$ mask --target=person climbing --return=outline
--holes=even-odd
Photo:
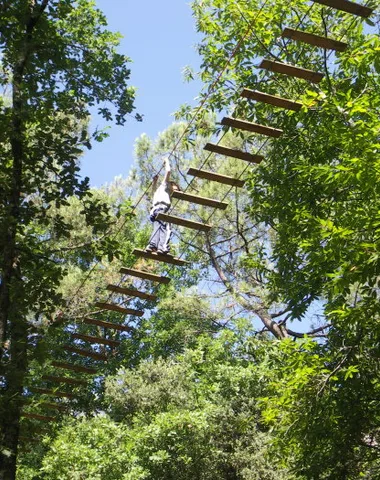
[[[170,224],[157,219],[158,213],[166,213],[169,209],[171,205],[171,195],[174,190],[179,190],[178,185],[174,182],[170,181],[170,176],[171,170],[169,160],[166,156],[164,159],[165,167],[165,174],[162,182],[156,190],[156,187],[159,175],[156,175],[153,180],[153,189],[154,193],[153,198],[152,207],[150,211],[150,219],[153,223],[153,232],[150,238],[149,243],[145,250],[148,252],[155,252],[163,254],[168,254],[170,250],[171,228]]]

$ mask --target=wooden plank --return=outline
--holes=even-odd
[[[58,419],[54,417],[37,414],[25,412],[21,412],[21,417],[29,418],[31,419],[35,419],[48,422],[54,422],[58,421]]]
[[[23,436],[18,436],[19,440],[26,443],[30,442],[35,443],[40,443],[41,441],[41,439],[39,438],[34,438]]]
[[[302,103],[294,101],[277,96],[254,90],[244,88],[242,91],[241,96],[250,99],[272,105],[278,107],[295,111],[299,111],[302,107]]]
[[[154,301],[157,300],[157,296],[143,292],[130,288],[122,287],[111,284],[107,286],[107,290],[125,295],[140,298],[144,300]]]
[[[73,353],[75,353],[82,356],[91,358],[95,360],[106,361],[107,361],[107,357],[106,355],[91,351],[78,349],[79,348],[68,346],[70,345],[65,345],[63,350]]]
[[[30,425],[30,427],[28,427],[28,432],[26,433],[30,434],[29,433],[34,436],[43,435],[49,435],[51,432],[52,431],[48,428],[42,428],[42,426],[36,426]],[[25,430],[24,428],[23,430]]]
[[[261,155],[253,154],[239,150],[226,147],[210,143],[208,143],[204,146],[204,150],[228,156],[246,161],[250,163],[259,163],[265,158]]]
[[[231,177],[214,173],[209,171],[196,169],[194,168],[189,168],[188,174],[196,177],[213,181],[220,183],[238,187],[244,187],[245,181]]]
[[[281,35],[282,37],[291,39],[296,41],[300,41],[308,44],[314,46],[321,47],[327,49],[334,50],[342,52],[345,51],[349,44],[329,38],[290,28],[286,27],[283,31]]]
[[[100,344],[115,347],[119,346],[121,342],[120,341],[103,338],[90,336],[76,333],[74,333],[71,338],[78,339],[94,344]]]
[[[59,377],[48,375],[43,375],[41,379],[45,380],[58,383],[64,383],[72,385],[86,385],[89,383],[84,380],[75,379],[66,377]]]
[[[138,249],[134,249],[132,253],[137,256],[148,259],[159,261],[170,264],[180,266],[185,266],[189,264],[189,262],[176,258],[171,255],[167,254],[163,254],[150,252],[146,252],[145,250]]]
[[[167,284],[172,280],[168,277],[162,276],[154,274],[140,270],[131,269],[122,267],[120,270],[120,273],[142,279],[164,284]],[[174,197],[174,191],[171,196]]]
[[[53,390],[40,388],[32,387],[28,387],[29,390],[34,393],[44,394],[53,396],[58,397],[71,399],[76,398],[74,397],[76,396],[71,393],[62,392]]]
[[[132,315],[140,317],[143,316],[144,312],[140,310],[131,309],[112,304],[99,302],[97,304],[96,302],[95,306],[104,310],[113,311],[124,314],[125,315]]]
[[[359,16],[367,18],[373,13],[373,9],[366,6],[355,3],[348,0],[312,0],[316,3],[331,7],[335,9],[339,10]]]
[[[277,73],[285,74],[286,75],[307,80],[313,83],[318,83],[324,78],[324,74],[310,70],[298,67],[289,64],[273,61],[264,58],[258,68],[265,69]]]
[[[225,117],[221,120],[222,125],[247,131],[257,133],[268,136],[272,137],[277,138],[283,134],[283,130],[250,122],[240,119],[229,117]]]
[[[212,226],[210,225],[192,221],[175,216],[162,213],[160,213],[156,216],[158,220],[162,220],[163,222],[167,222],[171,224],[175,224],[181,226],[200,231],[204,231],[208,232],[211,230]]]
[[[99,320],[90,318],[86,318],[82,320],[84,323],[99,326],[103,328],[114,329],[114,330],[132,332],[133,328],[126,325],[122,325],[104,321]]]
[[[94,375],[97,373],[97,370],[92,368],[76,365],[75,364],[60,362],[54,361],[51,363],[53,367],[84,373]]]
[[[39,405],[44,408],[56,410],[61,411],[67,411],[68,407],[68,406],[58,404],[58,403],[43,402],[39,404]]]
[[[221,202],[217,200],[211,199],[205,197],[201,197],[183,192],[177,190],[173,190],[171,197],[174,198],[196,204],[207,206],[224,210],[228,207],[228,203],[224,202]]]

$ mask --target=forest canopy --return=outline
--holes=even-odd
[[[200,72],[187,71],[188,80],[196,76],[204,83],[197,107],[179,106],[174,123],[152,139],[146,133],[135,140],[135,165],[129,175],[101,188],[90,188],[88,180],[80,177],[80,158],[85,149],[104,138],[101,132],[90,133],[89,116],[95,106],[105,120],[122,125],[134,109],[135,90],[129,83],[129,59],[118,53],[120,35],[108,31],[106,19],[92,1],[21,0],[1,6],[0,35],[3,96],[0,113],[2,158],[0,323],[1,329],[1,480],[78,479],[120,480],[159,479],[294,480],[380,478],[379,443],[379,251],[380,18],[376,3],[369,1],[360,14],[348,13],[318,2],[266,0],[193,0],[193,19],[201,38],[197,48],[201,61]],[[176,226],[171,253],[187,267],[137,258],[135,249],[145,249],[152,228],[147,214],[152,200],[152,180],[169,151],[172,178],[181,192],[213,201],[215,206],[173,199],[170,214],[208,227],[204,233]],[[322,47],[288,36],[295,30],[338,42],[339,49]],[[187,173],[203,169],[230,181],[218,184]],[[298,67],[298,76],[281,73],[284,64]],[[291,109],[278,104],[278,97],[293,104]]]

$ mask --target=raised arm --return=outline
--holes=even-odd
[[[171,166],[170,168],[169,158],[167,157],[164,158],[165,166],[165,171],[164,182],[168,182],[170,178]]]

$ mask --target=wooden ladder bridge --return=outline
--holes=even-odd
[[[134,328],[124,321],[127,316],[137,319],[143,316],[144,310],[128,308],[124,305],[125,299],[137,299],[152,302],[158,300],[155,293],[145,292],[130,286],[108,284],[106,290],[124,300],[120,303],[99,302],[94,305],[101,312],[113,312],[112,321],[94,318],[94,313],[79,320],[78,325],[87,325],[97,330],[91,334],[74,332],[71,336],[72,341],[83,343],[62,346],[62,351],[74,354],[70,361],[53,360],[50,365],[55,368],[56,373],[43,375],[40,379],[46,384],[42,387],[29,387],[28,392],[55,398],[55,403],[51,400],[38,403],[42,409],[54,410],[58,413],[68,411],[70,401],[75,399],[77,388],[89,387],[90,381],[83,376],[97,377],[99,366],[94,369],[93,362],[106,362],[121,342],[109,337],[114,332],[125,334],[133,333]],[[349,46],[345,43],[335,39],[302,30],[286,27],[281,34],[282,38],[316,47],[343,53]],[[322,82],[324,73],[307,69],[300,66],[267,59],[263,59],[258,68],[277,74],[303,80],[313,84]],[[279,108],[299,112],[303,105],[298,101],[244,87],[241,92],[241,97],[254,102],[267,104]],[[254,123],[241,118],[224,117],[220,123],[225,127],[245,131],[272,138],[279,138],[284,132],[276,127]],[[260,164],[265,157],[255,152],[243,151],[208,142],[203,148],[207,152],[240,160],[255,165]],[[316,3],[356,16],[367,18],[373,13],[373,9],[348,0],[311,0]],[[201,169],[190,168],[187,173],[196,178],[242,189],[245,183],[244,179],[236,178]],[[222,210],[227,209],[228,205],[224,200],[205,198],[193,193],[174,191],[172,196],[175,200]],[[136,248],[133,252],[134,257],[177,267],[187,267],[189,262],[171,255],[151,252]],[[123,277],[127,276],[155,284],[168,285],[171,279],[144,269],[121,268],[120,273]],[[212,225],[168,214],[160,214],[158,219],[183,227],[206,233],[213,229]],[[50,414],[30,412],[24,410],[21,415],[27,419],[45,422],[56,422],[60,418]],[[76,392],[56,390],[66,385]],[[115,314],[121,314],[121,321],[117,322]],[[85,364],[78,362],[81,357],[87,360]],[[80,377],[72,377],[74,373]]]

